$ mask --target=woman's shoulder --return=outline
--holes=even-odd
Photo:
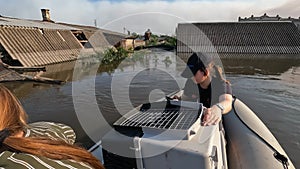
[[[46,137],[53,140],[60,140],[70,144],[74,144],[76,137],[76,135],[73,129],[69,126],[61,123],[47,122],[42,121],[40,122],[36,122],[28,124],[28,127],[26,131],[25,137]]]
[[[7,151],[3,151],[0,155],[0,164],[1,164],[0,168],[11,169],[17,169],[15,168],[22,169],[36,169],[34,168],[43,169],[55,169],[72,168],[89,169],[93,169],[90,166],[82,162],[77,162],[73,160],[55,160],[44,157],[38,156],[33,155],[25,153],[18,153]]]

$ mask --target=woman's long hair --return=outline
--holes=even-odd
[[[3,141],[2,146],[6,146],[10,149],[19,152],[27,153],[39,156],[43,156],[49,158],[59,160],[69,160],[71,159],[79,162],[83,162],[88,164],[94,168],[99,169],[104,169],[104,168],[100,161],[96,158],[89,152],[83,148],[60,141],[51,140],[46,138],[40,137],[16,137],[15,135],[25,130],[27,126],[27,115],[18,99],[4,86],[0,85],[0,130],[7,130],[10,132],[10,136],[9,136]]]
[[[227,83],[229,83],[229,81],[225,79],[223,74],[223,70],[220,66],[216,65],[214,65],[213,67],[212,74],[213,72],[213,76],[214,76],[221,81],[223,81]]]

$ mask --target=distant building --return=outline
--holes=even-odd
[[[213,23],[184,23],[178,24],[177,31],[177,53],[189,53],[193,51],[227,53],[246,53],[269,54],[291,54],[300,53],[300,33],[295,25],[290,21],[267,21],[265,22],[255,21],[249,22],[235,22]]]
[[[146,46],[146,44],[144,40],[137,38],[139,37],[132,36],[130,37],[129,37],[122,39],[118,45],[118,47],[121,47],[127,50],[133,50],[137,48],[142,48]]]
[[[145,32],[144,37],[144,39],[145,41],[150,40],[152,33],[150,29],[149,29]]]

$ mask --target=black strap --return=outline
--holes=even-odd
[[[0,131],[0,153],[2,153],[4,151],[8,151],[9,149],[9,147],[7,145],[3,144],[4,140],[8,137],[10,136],[10,131],[8,129],[4,129]]]
[[[280,162],[281,162],[284,168],[284,169],[288,169],[288,164],[289,166],[288,159],[288,158],[282,154],[278,152],[275,148],[262,137],[256,132],[251,128],[242,120],[238,114],[235,109],[234,104],[236,100],[236,98],[237,97],[233,96],[234,100],[233,99],[232,107],[234,111],[234,112],[241,122],[251,131],[258,137],[274,152],[273,156]]]
[[[284,168],[284,169],[288,169],[288,165],[289,165],[287,157],[286,157],[278,152],[278,151],[275,150],[273,156],[274,154],[274,156],[277,160],[281,162]]]
[[[0,146],[2,146],[5,139],[10,136],[10,131],[8,129],[4,129],[0,131]]]
[[[11,133],[8,129],[4,129],[0,131],[0,153],[4,152],[5,151],[9,151],[13,152],[20,153],[20,151],[13,148],[8,145],[7,145],[3,143],[5,139],[11,135]]]

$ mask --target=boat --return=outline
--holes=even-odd
[[[167,96],[166,98],[153,103],[146,103],[127,113],[113,124],[114,129],[110,131],[97,143],[89,150],[103,162],[106,169],[180,169],[184,168],[191,169],[270,169],[295,169],[290,159],[277,140],[270,131],[248,106],[244,104],[241,100],[234,98],[232,111],[223,116],[223,120],[219,124],[210,126],[201,126],[201,119],[204,108],[201,103],[182,101],[175,101],[169,99],[174,93]]]

